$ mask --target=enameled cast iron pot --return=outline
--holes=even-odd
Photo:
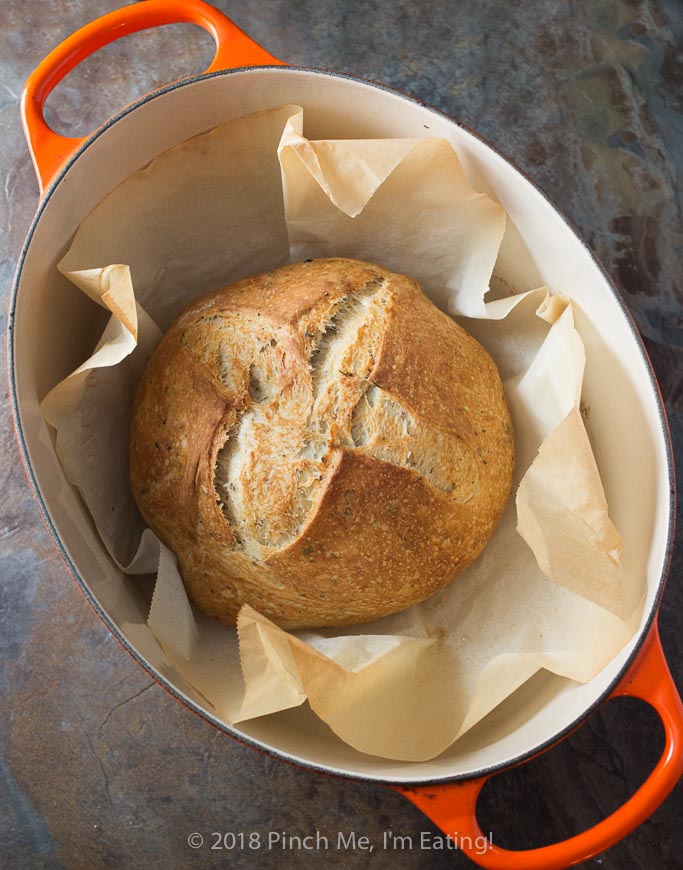
[[[285,760],[327,773],[386,784],[407,796],[480,865],[490,868],[563,868],[583,861],[617,842],[656,809],[683,773],[683,707],[664,659],[657,630],[657,612],[666,577],[673,533],[673,465],[665,413],[654,376],[634,324],[603,269],[564,218],[526,178],[484,140],[432,107],[375,84],[325,71],[286,66],[258,46],[218,11],[199,0],[150,0],[112,12],[82,28],[53,51],[29,78],[23,93],[21,117],[43,195],[22,252],[13,289],[9,325],[10,387],[19,445],[38,504],[68,568],[102,620],[137,662],[173,695],[227,734]],[[287,102],[303,105],[309,138],[439,136],[453,143],[473,184],[502,203],[532,256],[534,275],[514,275],[524,289],[543,283],[573,298],[588,358],[583,400],[591,407],[590,430],[614,520],[626,542],[627,561],[646,580],[646,600],[639,627],[629,645],[587,685],[574,684],[543,671],[438,759],[422,763],[397,763],[358,754],[300,711],[290,711],[231,729],[175,685],[160,649],[145,626],[146,606],[135,585],[112,565],[74,489],[66,482],[38,404],[47,391],[86,357],[97,325],[95,307],[66,283],[55,268],[83,217],[113,188],[161,152],[226,120]],[[512,852],[493,845],[482,855],[475,803],[485,781],[493,773],[521,763],[562,739],[608,698],[623,695],[640,697],[658,710],[667,738],[659,763],[637,792],[609,818],[570,840],[531,851]],[[138,30],[181,21],[200,25],[215,37],[217,52],[207,72],[170,85],[129,106],[86,139],[59,136],[44,123],[43,104],[54,87],[75,65],[103,45]]]

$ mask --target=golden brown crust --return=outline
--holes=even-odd
[[[514,459],[510,419],[496,367],[480,345],[425,297],[414,281],[358,260],[330,259],[297,264],[247,279],[200,298],[182,312],[151,357],[136,393],[131,434],[131,487],[144,519],[176,554],[190,598],[205,611],[230,624],[245,601],[285,628],[352,624],[397,611],[433,595],[480,554],[509,497]]]

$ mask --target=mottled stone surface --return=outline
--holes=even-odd
[[[0,773],[0,866],[11,868],[190,867],[469,867],[463,856],[414,850],[403,852],[220,852],[186,847],[189,832],[281,830],[296,836],[354,830],[378,842],[384,829],[415,837],[434,828],[406,801],[385,789],[331,779],[279,763],[229,740],[173,701],[140,670],[107,633],[66,573],[33,504],[15,446],[3,375],[0,426]],[[291,63],[331,68],[384,82],[417,96],[462,119],[511,155],[574,221],[610,271],[642,332],[661,384],[680,461],[683,449],[681,254],[683,9],[679,0],[536,0],[529,4],[499,0],[375,0],[359,5],[346,0],[262,0],[250,4],[218,0],[216,4],[270,51]],[[662,740],[657,718],[643,703],[623,701],[608,704],[562,746],[487,786],[480,804],[480,823],[506,845],[525,848],[569,836],[611,812],[643,779],[658,757]],[[37,199],[37,188],[19,127],[18,98],[25,77],[54,45],[88,19],[117,6],[117,0],[4,0],[0,5],[0,173],[5,187],[0,215],[0,280],[3,327],[14,266]],[[77,68],[49,101],[49,118],[62,132],[86,133],[116,109],[155,86],[203,68],[212,53],[209,37],[192,28],[178,26],[125,39]],[[588,865],[615,869],[683,866],[683,786],[679,786],[660,809],[624,842]],[[683,684],[683,579],[680,538],[660,618],[663,640],[677,682]]]

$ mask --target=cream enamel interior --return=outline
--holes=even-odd
[[[615,660],[587,685],[576,685],[545,673],[540,673],[439,758],[425,763],[398,763],[365,756],[343,744],[304,707],[244,724],[233,732],[295,761],[365,778],[409,782],[464,776],[506,763],[552,740],[580,717],[608,688],[642,638],[665,565],[670,517],[670,490],[666,440],[649,369],[628,320],[591,255],[548,201],[510,164],[469,132],[435,111],[376,86],[322,72],[284,68],[255,68],[200,78],[155,96],[125,113],[93,140],[52,190],[29,243],[19,278],[14,327],[13,364],[20,427],[35,480],[60,540],[88,590],[119,632],[125,623],[125,641],[183,697],[187,689],[176,682],[161,649],[145,626],[146,606],[139,579],[123,576],[111,563],[78,496],[65,479],[37,405],[50,387],[81,363],[91,349],[107,316],[57,273],[56,267],[82,218],[118,183],[170,147],[223,121],[272,106],[291,102],[304,106],[306,133],[310,138],[440,136],[454,144],[472,184],[500,201],[517,228],[519,243],[531,254],[523,271],[511,256],[501,261],[502,277],[520,290],[543,284],[569,295],[576,303],[577,323],[588,355],[583,399],[590,410],[588,427],[607,493],[612,518],[625,539],[625,561],[647,577],[647,595],[639,632]],[[64,340],[66,322],[78,322],[80,329],[69,328],[70,342]]]

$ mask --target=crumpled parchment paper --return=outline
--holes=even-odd
[[[589,680],[628,642],[644,590],[627,583],[620,564],[621,538],[609,519],[604,491],[579,409],[585,358],[569,300],[556,288],[515,287],[515,295],[486,296],[507,225],[501,206],[469,185],[452,146],[440,139],[309,141],[303,134],[303,110],[287,105],[232,121],[173,148],[122,183],[84,219],[59,269],[112,315],[93,356],[44,398],[42,413],[56,431],[56,448],[68,478],[80,490],[111,558],[126,572],[159,571],[147,624],[177,670],[229,724],[307,703],[339,737],[361,752],[415,762],[435,757],[541,668],[581,682]],[[199,614],[189,603],[172,554],[143,524],[128,488],[128,429],[134,389],[148,356],[179,309],[197,295],[245,276],[306,257],[355,256],[416,278],[435,303],[457,319],[490,351],[501,372],[514,423],[517,455],[513,494],[500,524],[482,556],[447,589],[399,614],[343,630],[285,632],[246,605],[240,612],[237,631],[245,689],[235,678],[235,631]]]

